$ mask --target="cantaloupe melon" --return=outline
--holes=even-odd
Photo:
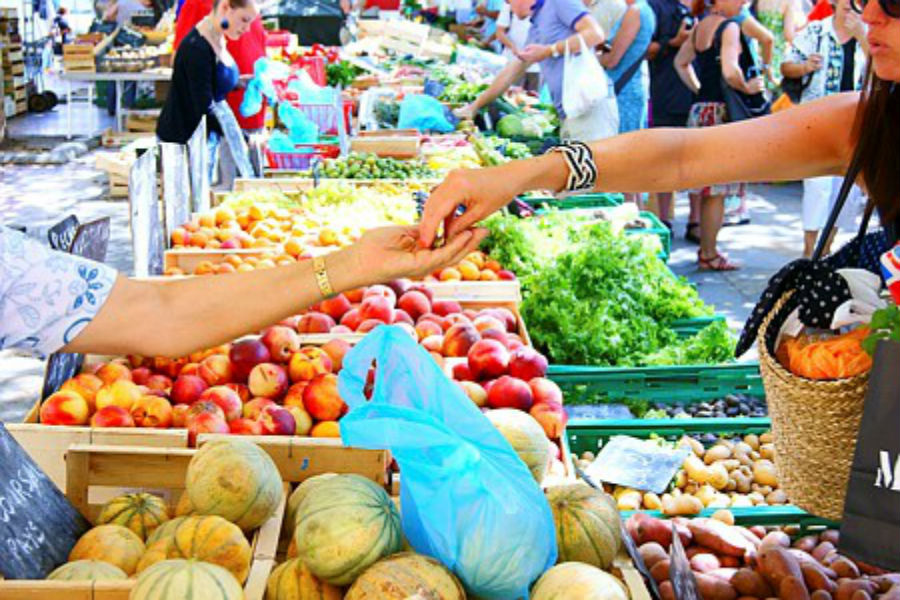
[[[341,588],[318,580],[300,560],[293,559],[279,565],[271,574],[267,582],[265,600],[342,600],[344,596]]]
[[[539,484],[543,481],[547,474],[552,456],[551,442],[547,437],[541,425],[530,414],[514,409],[497,409],[486,412],[486,416],[510,444],[516,453],[529,469],[536,480]]]
[[[180,516],[167,521],[154,530],[148,537],[146,541],[146,546],[148,547],[160,539],[170,536],[175,529],[183,522],[186,517]]]
[[[47,580],[68,581],[94,581],[125,580],[129,577],[123,570],[116,566],[106,562],[98,560],[78,560],[61,565],[47,576]]]
[[[120,496],[106,503],[102,508],[96,520],[96,525],[109,524],[121,525],[133,531],[144,541],[160,525],[170,519],[165,501],[161,498],[148,493],[134,493]]]
[[[612,575],[591,565],[575,562],[566,562],[557,565],[545,572],[533,587],[532,591],[531,600],[629,600],[629,595],[623,583]]]
[[[326,480],[335,476],[335,473],[327,473],[311,477],[301,482],[289,497],[286,509],[285,518],[283,524],[283,535],[290,536],[293,534],[297,509],[302,501],[313,487]]]
[[[133,532],[127,528],[119,525],[100,525],[86,532],[78,541],[71,551],[69,557],[70,562],[88,559],[104,561],[118,567],[128,575],[133,574],[145,550],[145,546],[142,540]]]
[[[584,563],[603,569],[609,568],[622,546],[620,519],[615,501],[608,495],[581,483],[550,487],[545,492],[553,514],[558,550],[558,562],[563,563],[572,561]]]
[[[414,553],[402,552],[382,559],[364,571],[348,590],[344,600],[404,600],[414,597],[432,600],[465,600],[466,594],[461,584],[453,574],[435,559]]]
[[[194,560],[174,559],[159,562],[141,572],[129,596],[129,600],[243,600],[245,596],[241,586],[229,571],[217,565]]]

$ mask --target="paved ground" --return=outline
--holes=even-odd
[[[741,270],[730,273],[703,273],[696,269],[696,246],[685,242],[683,237],[688,207],[685,199],[679,199],[676,210],[675,236],[670,264],[675,272],[686,277],[696,285],[702,297],[727,316],[730,326],[737,331],[743,324],[769,278],[777,269],[800,254],[802,243],[799,218],[801,190],[799,184],[773,186],[763,185],[752,188],[761,198],[751,203],[752,224],[746,226],[725,228],[720,236],[721,249],[744,265]],[[105,175],[93,168],[94,152],[61,167],[5,166],[0,170],[0,219],[4,224],[20,224],[32,227],[48,227],[72,212],[83,221],[105,216],[112,216],[112,236],[108,262],[123,272],[130,272],[132,265],[128,226],[127,202],[108,200]],[[0,352],[0,420],[20,420],[40,392],[43,362],[8,352]],[[42,135],[61,135],[65,130],[65,107],[59,107],[55,115],[11,121],[10,130],[14,136],[32,131],[32,120]],[[104,114],[81,107],[76,110],[76,135],[94,135],[109,126]]]

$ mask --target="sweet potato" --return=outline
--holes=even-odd
[[[822,541],[812,552],[812,557],[821,562],[831,551],[835,550],[834,544],[829,541]]]
[[[830,568],[836,573],[839,578],[843,578],[856,579],[860,577],[860,572],[857,566],[852,561],[845,557],[841,557],[831,563]]]
[[[810,554],[819,543],[819,537],[816,535],[808,535],[797,539],[793,544],[792,547]]]
[[[886,593],[893,588],[896,588],[900,592],[900,573],[892,573],[890,574],[880,575],[872,578],[872,581],[878,585],[881,593]]]
[[[730,583],[737,572],[739,570],[735,568],[719,568],[706,573],[705,574],[722,580],[726,582]]]
[[[741,566],[741,559],[731,556],[723,556],[719,558],[720,563],[723,568],[737,568]]]
[[[687,548],[693,542],[693,536],[688,525],[691,520],[683,517],[677,517],[670,520],[674,525],[683,547]]]
[[[789,576],[782,579],[779,585],[778,592],[778,596],[780,600],[810,600],[810,594],[802,580],[792,576]]]
[[[641,545],[651,542],[656,542],[664,548],[668,548],[671,544],[672,536],[671,527],[668,522],[652,517],[643,513],[634,513],[631,518],[635,518],[637,522],[635,529],[637,536],[636,544]]]
[[[721,579],[705,574],[695,574],[698,591],[703,600],[736,600],[738,596],[737,592],[731,584]]]
[[[810,596],[810,600],[833,600],[832,594],[826,591],[822,590],[817,590],[812,592]]]
[[[816,569],[826,577],[833,580],[838,580],[838,575],[832,569],[818,562],[809,554],[793,548],[792,548],[787,551],[797,559],[802,568],[804,566],[809,566]]]
[[[660,595],[662,600],[677,600],[675,594],[674,589],[670,581],[663,581],[659,586]]]
[[[789,536],[781,531],[773,531],[766,535],[761,542],[759,548],[764,549],[770,547],[790,548],[790,540]]]
[[[741,526],[735,526],[734,529],[746,539],[749,543],[751,548],[758,549],[761,547],[761,541],[753,532],[746,528]]]
[[[780,584],[783,579],[787,577],[793,577],[801,581],[803,577],[798,561],[786,549],[780,548],[767,548],[759,553],[759,571],[774,588],[780,589]]]
[[[736,528],[727,526],[719,521],[708,519],[694,519],[688,524],[696,542],[712,549],[719,554],[741,557],[749,550],[754,549],[752,545]]]
[[[731,581],[737,592],[743,596],[752,596],[758,598],[765,598],[770,597],[774,593],[772,588],[766,580],[758,573],[748,568],[744,568],[737,571]]]
[[[872,600],[872,596],[866,592],[862,590],[857,590],[853,595],[850,600]]]
[[[636,545],[640,545],[638,532],[637,527],[639,520],[637,517],[638,514],[645,516],[647,516],[642,513],[634,513],[630,518],[626,520],[625,525],[626,531],[632,539],[632,540]]]
[[[698,555],[707,554],[711,554],[716,555],[715,551],[705,546],[699,545],[693,545],[686,549],[686,555],[689,560]]]
[[[837,587],[833,580],[827,577],[823,570],[817,567],[812,563],[802,563],[801,568],[803,579],[810,591],[823,590],[833,593]]]
[[[877,589],[877,585],[873,582],[865,580],[853,580],[845,579],[840,582],[834,595],[834,600],[852,600],[853,595],[858,591],[863,591],[870,595],[876,594]]]
[[[657,583],[661,583],[666,580],[670,579],[670,559],[666,559],[658,562],[650,569],[650,575]]]
[[[767,535],[766,529],[762,526],[753,526],[748,528],[755,536],[761,540]]]
[[[644,563],[647,568],[650,569],[656,564],[662,560],[668,559],[668,553],[661,545],[655,542],[649,542],[639,547],[639,552]]]
[[[859,561],[855,561],[855,563],[863,574],[871,576],[882,576],[888,574],[887,570]]]
[[[820,536],[820,541],[825,542],[830,542],[834,547],[838,545],[840,537],[840,533],[838,530],[830,529],[823,532]]]
[[[900,585],[895,585],[888,590],[885,594],[880,597],[880,600],[900,600]]]

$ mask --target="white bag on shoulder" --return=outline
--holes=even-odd
[[[564,61],[562,103],[566,117],[571,118],[582,116],[588,112],[598,103],[606,98],[609,94],[608,79],[594,52],[588,48],[582,36],[578,35],[581,51],[577,54],[571,54],[567,44],[565,50]]]

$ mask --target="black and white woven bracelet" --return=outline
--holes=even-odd
[[[550,152],[558,152],[563,155],[569,168],[569,173],[566,186],[566,191],[592,190],[595,186],[598,178],[598,172],[591,148],[586,143],[574,141],[562,144],[552,148]]]

